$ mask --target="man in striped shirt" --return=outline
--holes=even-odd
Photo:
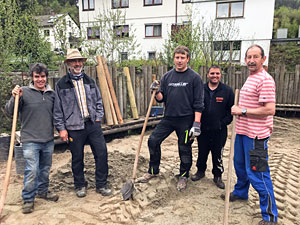
[[[233,106],[231,110],[232,114],[237,116],[236,125],[236,134],[234,157],[234,165],[237,177],[237,182],[233,191],[230,195],[230,201],[239,200],[247,200],[250,183],[258,193],[260,198],[260,204],[263,220],[259,222],[259,225],[271,225],[276,224],[278,215],[268,163],[268,151],[267,143],[273,130],[273,116],[275,113],[275,83],[273,79],[263,68],[263,64],[266,58],[263,48],[258,45],[252,45],[246,50],[245,61],[250,72],[250,74],[245,83],[240,91],[239,106]]]

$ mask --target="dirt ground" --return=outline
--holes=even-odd
[[[50,188],[60,195],[58,202],[49,202],[39,199],[35,199],[35,211],[31,214],[23,215],[21,209],[22,202],[21,195],[23,176],[17,175],[14,162],[6,202],[1,218],[1,224],[15,225],[19,224],[34,225],[56,225],[69,224],[78,225],[109,224],[136,224],[140,225],[151,224],[161,225],[166,224],[177,225],[181,224],[214,225],[223,224],[224,202],[219,196],[225,192],[214,185],[211,172],[211,159],[209,158],[206,177],[196,182],[189,180],[187,189],[183,192],[177,192],[176,187],[176,175],[179,169],[179,158],[177,148],[176,134],[172,134],[162,145],[162,152],[161,171],[159,176],[146,184],[135,183],[134,199],[129,201],[122,201],[120,190],[125,181],[132,176],[135,153],[139,140],[139,135],[129,136],[119,139],[115,139],[108,143],[109,161],[110,174],[108,180],[110,186],[113,190],[113,195],[109,197],[103,197],[95,192],[94,175],[94,160],[90,148],[86,146],[85,157],[85,170],[86,178],[89,183],[88,194],[85,198],[77,198],[74,191],[70,160],[71,156],[69,150],[53,154],[53,164],[50,177]],[[269,162],[279,214],[279,225],[300,225],[300,119],[290,119],[275,117],[275,129],[269,143]],[[229,224],[242,225],[248,225],[257,224],[261,219],[258,194],[250,187],[249,201],[245,202],[238,202],[230,203]],[[142,147],[137,174],[141,176],[146,172],[149,159],[147,140],[150,132],[147,132]],[[229,137],[224,150],[224,163],[225,171],[223,177],[225,183],[227,179],[228,161],[230,142]],[[2,189],[6,168],[6,163],[0,162],[0,184]],[[193,143],[193,165],[191,173],[196,171],[195,163],[197,156],[197,145]],[[236,178],[233,171],[232,178],[232,187],[235,182]]]

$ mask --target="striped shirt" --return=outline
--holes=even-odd
[[[87,105],[86,98],[85,90],[83,82],[83,79],[78,79],[80,80],[72,80],[73,83],[76,91],[77,97],[79,104],[80,110],[83,118],[88,118],[89,116]]]
[[[241,90],[240,89],[239,107],[244,108],[255,108],[262,107],[264,103],[270,102],[275,104],[275,83],[272,77],[264,70],[248,77]],[[253,117],[246,115],[248,116],[238,116],[236,122],[236,133],[239,134],[245,135],[251,138],[255,138],[262,139],[268,137],[272,133],[273,129],[273,116],[268,116],[260,118]]]

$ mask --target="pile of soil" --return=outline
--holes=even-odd
[[[71,169],[71,155],[69,150],[53,154],[53,164],[50,177],[50,189],[60,195],[58,202],[50,202],[40,199],[35,200],[35,211],[31,214],[24,215],[21,210],[22,200],[21,195],[23,176],[16,175],[14,163],[13,165],[8,194],[1,220],[1,224],[37,224],[41,225],[76,224],[160,224],[199,224],[203,225],[222,224],[224,209],[224,201],[219,197],[225,190],[218,189],[213,182],[211,159],[208,160],[208,167],[205,178],[196,182],[189,180],[187,189],[181,193],[176,190],[176,175],[179,171],[179,159],[176,136],[173,132],[162,144],[162,157],[160,171],[160,175],[146,184],[135,183],[134,200],[123,201],[120,190],[125,181],[131,178],[136,149],[139,141],[139,135],[130,136],[120,139],[115,139],[108,143],[109,173],[108,182],[113,191],[113,196],[103,197],[95,192],[94,158],[88,145],[85,149],[85,175],[88,182],[88,195],[84,198],[77,198],[74,191],[73,180]],[[300,133],[300,119],[290,119],[275,117],[274,132],[269,142],[269,162],[279,214],[279,225],[300,225],[300,143],[299,139]],[[245,201],[230,203],[229,224],[251,225],[257,224],[261,219],[258,193],[251,187],[249,193],[249,200]],[[151,131],[145,135],[139,160],[137,175],[141,176],[148,170],[149,155],[146,142]],[[230,134],[224,150],[223,158],[225,170],[222,180],[227,181],[227,171],[230,142]],[[0,163],[0,187],[2,187],[6,169],[6,163]],[[195,162],[197,158],[197,143],[193,143],[193,158],[194,162],[191,173],[196,172]],[[237,180],[233,172],[232,177],[232,185]]]

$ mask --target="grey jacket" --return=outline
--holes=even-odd
[[[50,141],[54,139],[53,113],[53,108],[55,96],[54,92],[48,84],[46,87],[46,89],[43,93],[38,90],[34,88],[33,84],[29,84],[31,85],[22,87],[23,95],[20,97],[18,110],[20,115],[21,127],[21,143],[30,142],[35,142],[44,143]],[[5,108],[8,114],[13,115],[14,106],[15,98],[12,96],[9,101],[6,105]]]
[[[82,117],[76,93],[76,91],[69,74],[67,74],[59,80],[56,86],[55,91],[56,95],[55,99],[53,115],[54,117],[54,125],[58,131],[65,130],[79,130],[84,129],[84,118]],[[85,74],[84,73],[83,81],[86,94],[86,98],[88,111],[92,122],[101,121],[104,114],[103,107],[102,98],[98,88],[94,80]]]

